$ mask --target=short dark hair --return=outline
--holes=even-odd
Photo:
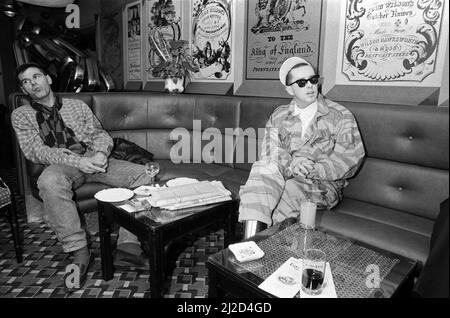
[[[16,69],[16,76],[17,80],[20,74],[25,72],[28,68],[36,68],[40,70],[44,75],[48,75],[46,69],[36,63],[24,63],[26,64],[19,65]]]
[[[291,79],[291,74],[292,70],[305,66],[309,66],[313,68],[314,72],[315,71],[314,67],[310,64],[309,63],[305,63],[301,62],[303,63],[299,63],[293,66],[289,71],[286,77],[286,84],[289,83],[290,83]]]

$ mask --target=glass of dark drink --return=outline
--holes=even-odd
[[[151,185],[154,186],[155,180],[155,176],[159,173],[160,169],[159,163],[155,162],[149,162],[145,164],[145,172],[151,179]]]
[[[310,295],[318,295],[322,292],[324,284],[325,273],[326,265],[326,254],[322,251],[318,249],[307,249],[304,256],[303,260],[302,279],[302,285],[301,287],[304,292]]]

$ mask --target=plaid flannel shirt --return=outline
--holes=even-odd
[[[79,168],[79,163],[82,156],[74,153],[65,148],[50,147],[44,144],[43,139],[41,138],[38,124],[36,120],[36,111],[29,105],[24,105],[14,110],[11,116],[11,120],[20,146],[26,158],[32,162],[46,165],[55,164],[62,164]],[[73,130],[78,139],[86,143],[88,147],[88,152],[103,152],[108,157],[113,146],[113,142],[111,137],[102,127],[100,123],[87,104],[80,100],[63,98],[60,113],[65,125]]]
[[[329,183],[333,184],[335,189],[340,189],[348,183],[344,180],[353,177],[363,160],[365,153],[360,133],[355,119],[352,113],[341,105],[319,95],[317,100],[318,106],[317,112],[302,139],[301,134],[301,121],[299,117],[293,115],[296,105],[294,100],[288,105],[279,106],[273,113],[266,124],[266,130],[262,145],[261,159],[277,163],[280,171],[286,180],[293,177],[293,159],[297,157],[303,157],[311,159],[315,162],[313,171],[303,180],[312,182],[316,181]],[[298,176],[294,177],[303,178]]]

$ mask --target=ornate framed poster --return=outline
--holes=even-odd
[[[233,1],[229,0],[190,0],[190,37],[191,53],[195,61],[201,69],[197,72],[192,74],[191,83],[187,86],[187,91],[193,92],[197,91],[224,94],[231,91],[234,79],[233,68]],[[200,82],[202,85],[195,85]]]
[[[247,4],[247,18],[248,22],[246,48],[246,79],[262,79],[269,80],[278,79],[278,71],[282,63],[289,57],[296,56],[303,58],[316,67],[318,66],[319,54],[320,28],[321,11],[321,1],[292,0],[272,1],[249,0]]]
[[[124,32],[124,67],[125,89],[141,89],[143,77],[142,75],[143,71],[142,54],[142,4],[140,0],[126,5],[124,11],[123,28]]]
[[[322,92],[333,100],[415,105],[439,105],[441,86],[449,72],[445,70],[445,61],[448,57],[448,1],[434,0],[347,0],[342,2],[328,1],[326,16],[336,16],[334,20],[327,20],[324,44],[325,57],[323,61],[323,80]],[[327,52],[336,52],[336,54],[327,54]]]
[[[146,0],[145,10],[146,14],[146,19],[145,24],[147,25],[146,29],[145,44],[145,61],[146,59],[145,76],[146,83],[144,90],[150,90],[163,91],[164,89],[163,79],[154,77],[151,71],[151,66],[157,65],[159,62],[159,58],[152,49],[149,42],[149,35],[152,34],[152,29],[159,29],[166,40],[180,40],[182,36],[182,30],[183,0]]]
[[[278,79],[278,71],[283,62],[288,58],[294,56],[302,57],[317,68],[319,64],[323,0],[249,0],[240,2],[237,19],[246,21],[239,39],[243,44],[243,59],[239,61],[237,69],[242,70],[236,81],[235,94],[242,95],[252,95],[285,97],[287,94]]]
[[[438,40],[440,36],[443,12],[443,5],[442,1],[412,0],[405,1],[355,0],[347,0],[347,13],[345,27],[344,51],[342,71],[350,81],[414,81],[421,82],[429,75],[435,72]]]

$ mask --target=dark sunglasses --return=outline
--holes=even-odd
[[[304,88],[308,81],[313,85],[318,84],[319,80],[320,80],[320,76],[319,75],[315,75],[307,79],[300,79],[292,83],[287,85],[290,86],[296,83],[300,88]]]

